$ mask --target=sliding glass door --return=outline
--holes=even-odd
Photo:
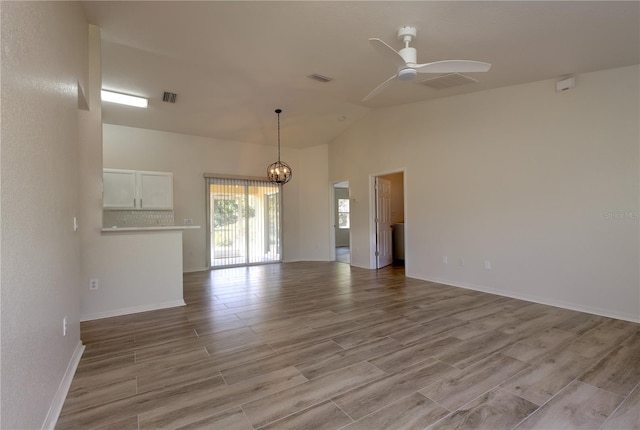
[[[207,185],[210,267],[223,267],[265,263],[281,261],[280,196],[279,187],[266,181],[222,178],[207,178]]]

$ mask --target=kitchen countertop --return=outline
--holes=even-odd
[[[132,232],[163,231],[171,231],[193,229],[199,229],[201,226],[187,225],[183,225],[181,226],[177,225],[175,226],[156,226],[134,227],[119,227],[103,228],[100,230],[104,233],[128,232]]]

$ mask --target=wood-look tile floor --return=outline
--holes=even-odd
[[[404,268],[390,267],[378,271],[358,269],[339,263],[314,262],[272,265],[184,274],[184,295],[187,306],[82,323],[82,339],[86,347],[56,429],[367,429],[610,429],[640,429],[640,325],[404,277]]]

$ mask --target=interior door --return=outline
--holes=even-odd
[[[376,256],[377,268],[381,268],[391,264],[393,259],[392,252],[392,238],[391,215],[391,181],[377,177],[375,178],[376,202]]]

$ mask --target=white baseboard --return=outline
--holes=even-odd
[[[550,300],[530,294],[514,293],[510,291],[472,284],[462,283],[440,278],[426,278],[411,276],[418,279],[471,290],[478,291],[531,302],[571,310],[612,318],[636,323],[640,323],[640,318],[636,315],[622,313],[600,308],[588,306],[556,300]]]
[[[211,269],[206,267],[200,267],[202,268],[195,267],[197,268],[191,268],[183,269],[183,273],[199,272],[208,271]]]
[[[57,422],[77,368],[85,348],[81,341],[79,341],[67,366],[65,373],[55,394],[46,417],[42,426],[42,430],[53,430]]]
[[[183,299],[174,301],[128,308],[121,309],[90,314],[81,316],[79,321],[85,321],[94,320],[131,314],[156,310],[169,308],[183,306],[187,306]]]

